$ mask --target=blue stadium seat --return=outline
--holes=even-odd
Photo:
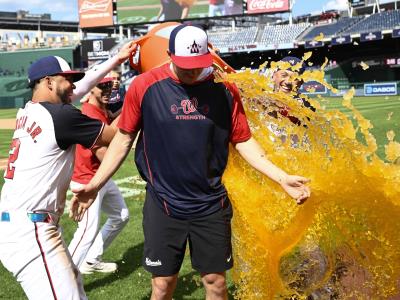
[[[389,10],[391,11],[386,11],[372,15],[355,24],[345,31],[344,34],[354,34],[368,32],[388,29],[392,29],[400,25],[400,10]]]

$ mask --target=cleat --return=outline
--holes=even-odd
[[[116,271],[117,269],[117,263],[98,261],[99,262],[90,263],[85,261],[81,266],[79,269],[82,274],[93,274],[94,272],[107,273],[112,273]]]

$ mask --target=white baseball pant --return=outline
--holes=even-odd
[[[110,179],[99,191],[96,199],[86,212],[82,220],[78,223],[78,227],[68,247],[74,263],[79,268],[84,261],[93,263],[101,260],[103,253],[127,223],[129,219],[129,212],[121,193],[115,183]],[[105,212],[109,217],[99,232],[101,211]],[[83,184],[71,181],[70,188],[77,188]]]
[[[61,231],[56,222],[49,223],[41,222],[32,222],[27,216],[27,212],[16,212],[10,211],[10,221],[0,221],[0,259],[6,269],[10,271],[21,285],[29,300],[56,299],[65,299],[78,300],[87,299],[84,290],[80,273],[74,264],[61,234]]]

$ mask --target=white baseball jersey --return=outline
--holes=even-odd
[[[20,109],[17,114],[16,127],[10,149],[10,154],[7,168],[4,175],[5,181],[1,194],[0,211],[31,211],[42,210],[62,214],[65,203],[65,197],[72,174],[74,160],[75,144],[80,144],[89,148],[95,143],[104,125],[99,121],[88,118],[70,104],[53,104],[45,102],[38,103],[28,102],[24,109]]]
[[[12,140],[7,168],[5,172],[5,183],[2,190],[0,205],[0,260],[6,269],[10,271],[21,285],[28,298],[32,300],[53,299],[65,299],[82,300],[86,298],[80,275],[74,264],[61,235],[61,231],[58,225],[58,218],[35,221],[29,218],[27,212],[43,211],[50,213],[61,214],[65,204],[66,191],[70,180],[74,161],[75,144],[79,143],[90,148],[96,141],[104,125],[100,121],[88,118],[70,104],[53,104],[45,102],[38,103],[28,102],[24,108],[18,111],[15,131]],[[37,212],[29,215],[38,215]]]

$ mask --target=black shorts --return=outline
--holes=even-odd
[[[233,264],[231,237],[231,229],[232,207],[228,197],[224,202],[223,207],[217,212],[207,216],[188,220],[177,219],[169,216],[157,206],[156,199],[153,199],[152,193],[147,192],[143,210],[144,252],[142,261],[143,267],[154,275],[163,276],[170,276],[179,273],[180,268],[183,261],[186,249],[186,245],[188,240],[190,250],[192,267],[199,272],[204,273],[220,273],[232,268]]]

